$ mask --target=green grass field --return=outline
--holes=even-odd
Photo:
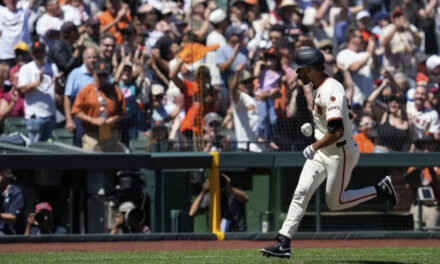
[[[231,263],[247,264],[266,263],[345,263],[376,264],[383,263],[387,264],[410,263],[421,263],[425,264],[430,263],[440,264],[440,248],[390,248],[376,249],[302,249],[294,250],[291,260],[270,258],[262,257],[257,250],[217,250],[195,251],[173,251],[151,252],[71,252],[37,253],[4,253],[0,254],[0,263],[16,264],[37,263],[49,263],[64,264],[64,263],[119,264],[164,263]]]

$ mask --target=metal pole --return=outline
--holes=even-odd
[[[422,201],[419,199],[417,199],[418,209],[418,230],[421,231],[423,230],[423,216]]]
[[[319,185],[315,192],[315,196],[316,218],[316,232],[320,232],[321,230],[321,206],[320,191],[320,187]]]

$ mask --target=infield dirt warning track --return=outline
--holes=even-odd
[[[136,251],[161,251],[184,250],[204,250],[227,249],[258,249],[270,245],[274,241],[260,241],[238,240],[216,241],[186,241],[180,240],[178,241],[170,241],[126,242],[83,242],[61,243],[56,242],[52,243],[19,243],[1,244],[0,249],[0,253],[25,252],[107,252]],[[367,240],[296,240],[292,241],[292,249],[297,248],[373,248],[396,247],[440,247],[440,240],[424,240],[418,239],[414,240],[408,239],[369,239]]]

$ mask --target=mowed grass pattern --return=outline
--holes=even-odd
[[[321,263],[378,264],[421,263],[425,264],[430,263],[440,264],[440,248],[372,248],[368,249],[303,249],[293,250],[291,259],[281,259],[269,258],[261,256],[257,250],[211,250],[189,251],[167,251],[125,252],[64,252],[42,253],[0,253],[0,263],[15,264],[37,263],[42,264],[51,263],[62,264],[66,263],[111,264],[171,263],[181,264],[188,263],[194,264],[203,263],[229,263],[246,264],[269,263]]]

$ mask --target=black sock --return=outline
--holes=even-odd
[[[374,186],[378,195],[382,193],[381,192],[379,185],[378,187],[378,184],[375,184]]]

